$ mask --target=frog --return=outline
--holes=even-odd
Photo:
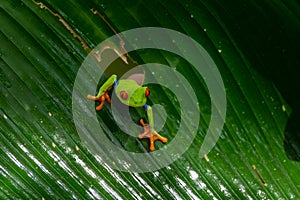
[[[109,92],[113,89],[117,97],[121,103],[127,106],[136,108],[141,107],[145,109],[149,123],[145,123],[142,117],[139,121],[145,131],[137,136],[141,140],[145,138],[149,138],[149,150],[154,152],[155,148],[154,144],[156,140],[158,140],[165,144],[168,140],[167,138],[162,136],[155,131],[154,126],[153,114],[152,107],[147,104],[147,99],[150,94],[150,90],[148,87],[140,85],[141,83],[134,79],[123,79],[119,80],[116,74],[112,74],[102,85],[99,90],[96,96],[90,95],[92,94],[87,95],[87,99],[100,102],[100,104],[95,107],[96,111],[101,111],[106,101],[109,105],[111,102],[111,98]]]

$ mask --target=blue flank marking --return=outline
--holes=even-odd
[[[148,110],[148,106],[150,105],[144,104],[144,106],[143,106],[146,111]]]
[[[118,80],[117,77],[114,83],[114,87],[116,87],[118,84]]]

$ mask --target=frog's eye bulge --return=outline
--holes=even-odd
[[[150,94],[150,89],[148,88],[146,88],[145,93],[145,97],[148,97]]]

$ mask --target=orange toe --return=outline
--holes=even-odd
[[[167,143],[168,139],[164,137],[161,137],[159,140],[164,143]]]
[[[154,143],[153,143],[151,144],[150,145],[150,149],[149,147],[150,151],[154,151],[155,150]]]

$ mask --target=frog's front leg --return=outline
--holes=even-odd
[[[111,101],[110,97],[108,93],[111,89],[117,82],[117,77],[116,75],[112,75],[100,88],[98,93],[97,96],[87,95],[88,100],[99,101],[100,103],[101,104],[96,107],[97,112],[98,111],[102,109],[104,105],[105,101],[110,104],[111,102]]]
[[[107,88],[109,89],[103,93],[103,94],[99,96],[95,96],[89,95],[86,97],[90,100],[97,101],[101,102],[100,103],[96,108],[97,111],[99,111],[103,108],[105,101],[110,104],[111,102],[110,96],[109,96],[108,92],[109,92],[111,88]]]
[[[154,129],[154,123],[153,118],[152,109],[150,106],[146,105],[144,106],[147,111],[148,121],[149,119],[149,124],[145,124],[142,118],[140,121],[140,123],[144,128],[144,132],[138,136],[139,139],[148,138],[149,138],[150,144],[150,151],[154,151],[155,150],[154,143],[156,140],[160,140],[161,142],[165,143],[169,140],[168,139],[158,134]]]

